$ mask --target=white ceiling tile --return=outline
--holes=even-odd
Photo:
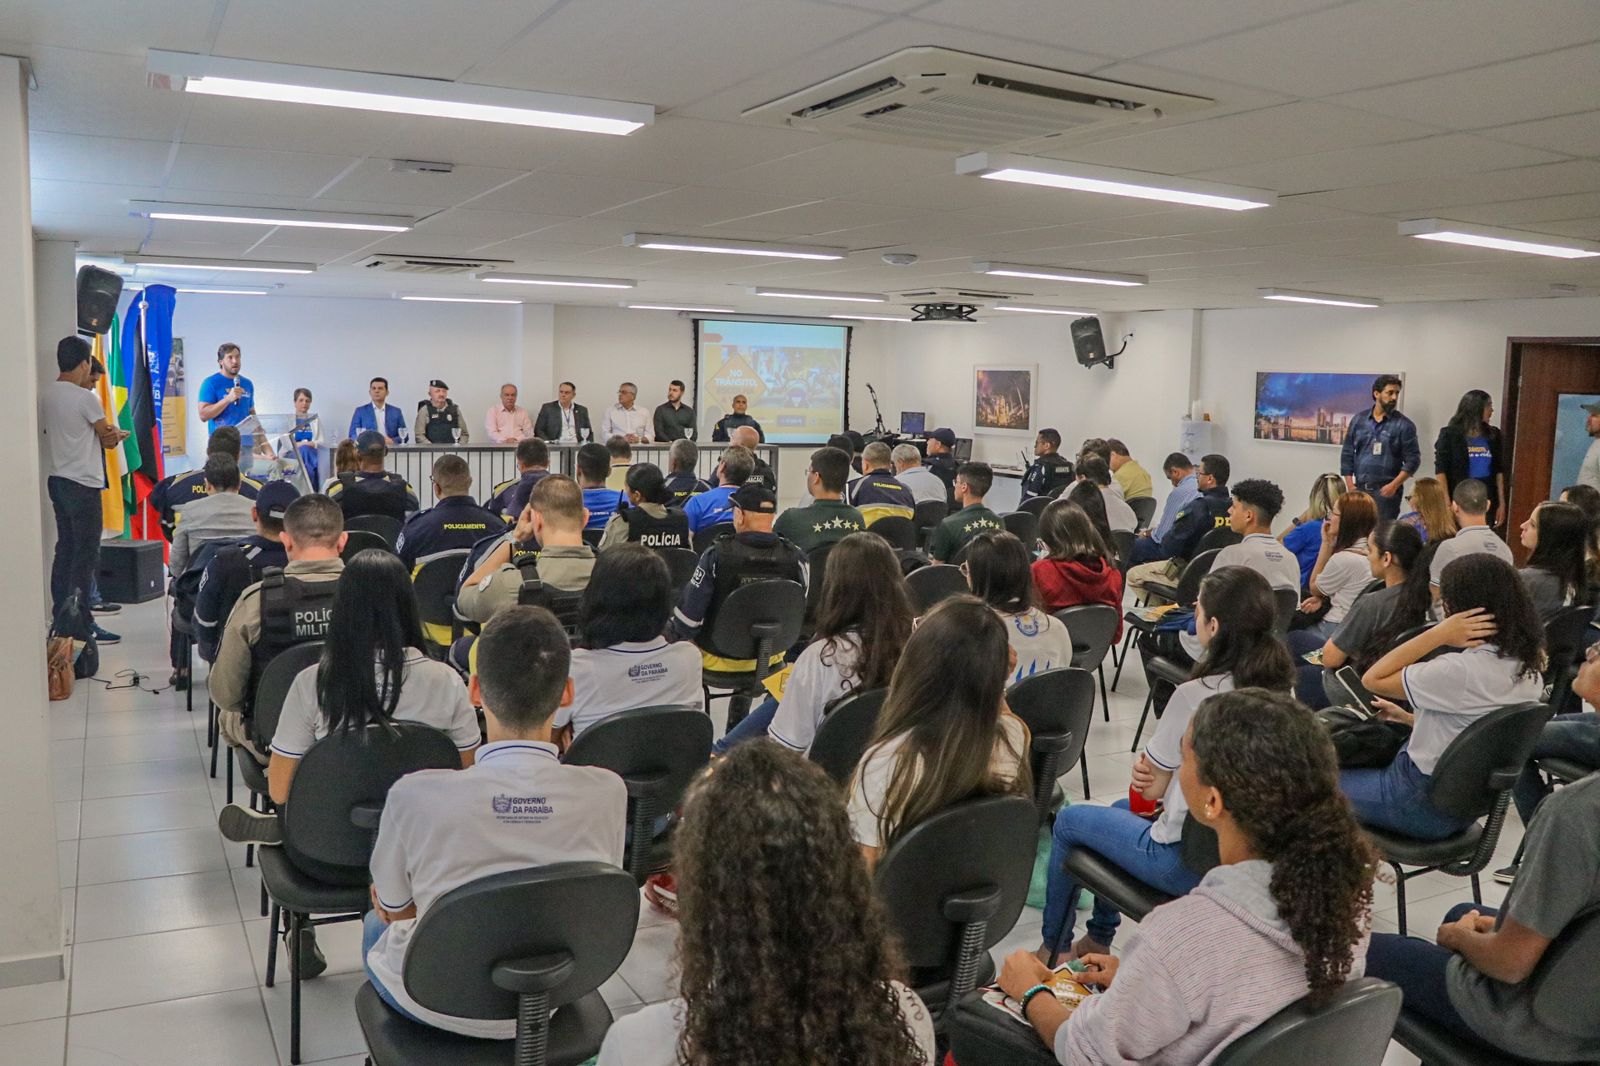
[[[90,248],[123,250],[133,248],[143,237],[148,226],[148,220],[137,217],[116,218],[111,216],[35,210],[32,219],[34,232],[38,236],[51,239],[79,239],[83,251]]]
[[[128,218],[128,200],[158,198],[160,191],[157,186],[136,186],[94,182],[57,181],[36,179],[31,182],[32,207],[35,212],[43,214],[65,214],[119,218]]]
[[[749,225],[792,233],[798,238],[820,237],[848,231],[858,227],[909,217],[917,211],[909,204],[899,208],[831,199],[820,200],[772,211],[751,214],[729,219],[728,225]]]
[[[137,54],[142,66],[145,47],[198,52],[204,51],[208,27],[216,0],[164,0],[160,4],[139,0],[51,0],[42,3],[25,0],[0,0],[0,35],[36,44],[69,48],[81,48],[92,45],[97,52]]]
[[[685,186],[595,214],[597,219],[629,223],[643,228],[679,232],[686,229],[693,230],[739,219],[750,219],[752,224],[764,229],[787,230],[786,226],[769,222],[770,216],[766,213],[797,206],[797,197],[757,191]]]
[[[1362,188],[1305,194],[1308,201],[1370,214],[1437,214],[1447,218],[1450,207],[1590,191],[1600,187],[1600,161],[1576,160],[1531,167],[1515,168],[1448,178],[1413,180]]]
[[[1600,213],[1600,191],[1589,192],[1452,207],[1452,216],[1461,220],[1494,225],[1514,225],[1588,217]]]
[[[350,157],[203,145],[185,144],[180,147],[168,179],[169,188],[196,191],[225,191],[233,193],[271,193],[294,196],[311,196],[323,188],[356,160]]]
[[[145,58],[79,50],[39,46],[28,48],[38,88],[28,93],[29,130],[162,140],[173,138],[179,128],[187,105],[184,94],[147,87]]]
[[[181,131],[186,143],[358,156],[364,155],[377,146],[391,129],[407,121],[400,117],[341,108],[293,105],[278,102],[168,93],[186,100],[189,109]]]
[[[326,193],[330,198],[364,200],[382,203],[420,203],[439,207],[454,206],[521,177],[526,172],[506,169],[462,166],[447,174],[394,171],[389,159],[366,159],[344,174]]]
[[[673,186],[668,183],[538,172],[474,201],[472,206],[482,209],[524,211],[575,217],[588,215],[670,190]]]
[[[169,141],[142,140],[114,137],[101,137],[33,131],[30,135],[30,175],[36,179],[78,181],[105,179],[147,185],[159,185],[163,179],[172,147]]]
[[[1398,181],[1425,179],[1562,161],[1570,156],[1465,134],[1448,134],[1399,143],[1316,153],[1288,159],[1222,168],[1198,175],[1206,179],[1273,189],[1282,195],[1383,184]]]
[[[563,216],[537,214],[526,212],[497,211],[457,208],[439,212],[420,221],[413,231],[419,237],[432,238],[438,236],[460,237],[501,240],[530,233],[546,227],[573,220]]]
[[[569,139],[569,146],[550,168],[569,173],[698,184],[724,173],[778,160],[826,144],[831,138],[803,130],[686,118],[675,115],[661,115],[655,124],[624,137],[589,137]]]
[[[1513,143],[1533,146],[1580,156],[1600,156],[1600,110],[1498,127],[1482,131],[1483,136]]]

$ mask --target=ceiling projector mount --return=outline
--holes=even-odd
[[[975,314],[978,309],[977,305],[941,302],[912,304],[913,315],[911,322],[976,322]]]

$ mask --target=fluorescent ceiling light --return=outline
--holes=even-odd
[[[847,254],[845,249],[807,245],[779,244],[727,239],[640,233],[629,233],[624,238],[624,244],[647,249],[685,251],[810,260],[841,260]]]
[[[1399,225],[1399,234],[1418,238],[1499,250],[1570,259],[1600,256],[1600,243],[1572,238],[1563,238],[1520,230],[1499,228],[1432,218],[1402,221]]]
[[[276,209],[171,203],[135,200],[130,202],[130,214],[164,220],[231,223],[271,226],[388,232],[405,232],[412,228],[415,219],[403,216],[358,214],[294,209]]]
[[[177,293],[195,294],[241,295],[256,296],[263,296],[268,294],[268,290],[252,289],[224,289],[202,288],[187,288],[181,287],[176,289]]]
[[[404,114],[624,135],[654,122],[654,108],[648,105],[427,79],[214,57],[151,49],[147,57],[151,85],[204,94]]]
[[[1004,263],[985,261],[974,261],[973,266],[974,271],[988,275],[1128,287],[1142,286],[1148,283],[1148,277],[1141,275]]]
[[[713,313],[736,313],[734,309],[718,307],[709,307],[678,305],[640,304],[625,304],[628,309]]]
[[[1279,301],[1353,308],[1377,308],[1382,306],[1382,300],[1344,295],[1271,288],[1257,290],[1264,299]]]
[[[912,319],[901,317],[884,315],[862,314],[851,315],[837,314],[829,314],[827,318],[858,321],[908,322]]]
[[[407,295],[399,298],[404,301],[488,304],[521,304],[521,300],[471,297],[454,297]]]
[[[978,152],[959,157],[956,162],[956,173],[1004,181],[1238,211],[1267,207],[1276,202],[1276,194],[1269,191],[1186,179],[1137,171],[1006,153]]]
[[[756,296],[822,300],[841,302],[882,303],[888,302],[884,295],[865,293],[819,290],[776,288],[758,286],[752,287],[747,291]]]
[[[477,280],[494,283],[612,289],[632,289],[638,285],[635,280],[595,277],[545,275],[525,273],[484,271],[472,275]]]
[[[311,263],[278,262],[243,260],[212,260],[196,258],[150,255],[124,255],[123,261],[130,264],[174,270],[181,270],[300,274],[310,274],[316,272],[316,265]]]
[[[1092,316],[1095,312],[1048,307],[1005,304],[997,304],[994,309],[1002,311],[1054,315],[1064,315],[1077,317]]]

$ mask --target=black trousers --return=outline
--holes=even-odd
[[[59,618],[63,606],[74,593],[78,593],[80,630],[72,635],[87,637],[92,631],[93,620],[89,608],[89,594],[97,568],[102,524],[100,490],[57,476],[50,476],[47,486],[55,517],[57,538],[51,572],[52,615]]]

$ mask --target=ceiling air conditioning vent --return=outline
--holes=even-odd
[[[894,299],[912,303],[930,301],[988,304],[1004,301],[1015,297],[1032,295],[1028,293],[958,288],[922,288],[924,289],[900,291],[894,294]]]
[[[865,66],[743,112],[749,120],[791,126],[846,137],[970,150],[1051,138],[1090,139],[1116,127],[1205,109],[1215,104],[1211,99],[1116,82],[926,45],[904,49]]]
[[[513,261],[505,260],[440,256],[380,254],[371,256],[359,263],[359,267],[376,271],[412,274],[441,275],[458,275],[510,265]]]

